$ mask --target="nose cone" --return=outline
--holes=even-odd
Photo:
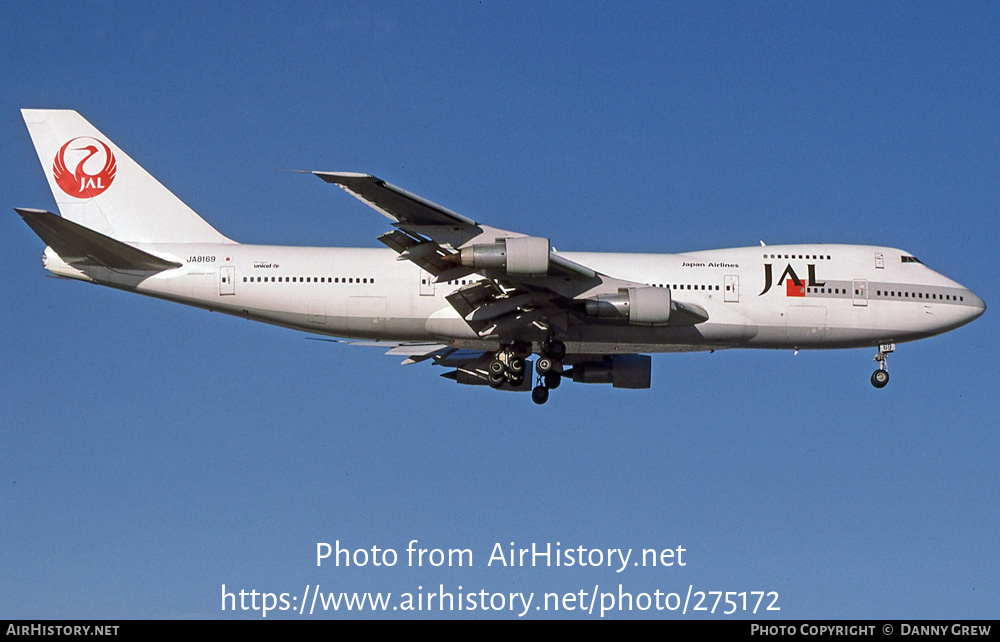
[[[986,304],[979,296],[969,290],[966,297],[970,304],[969,317],[967,322],[970,322],[978,318],[984,314],[986,308]]]

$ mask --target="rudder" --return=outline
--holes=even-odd
[[[42,110],[22,109],[22,114],[54,197],[62,217],[117,240],[130,243],[234,243],[215,229],[153,177],[78,113],[72,110]]]

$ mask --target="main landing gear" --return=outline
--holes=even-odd
[[[489,364],[489,385],[495,388],[501,388],[506,382],[515,388],[520,387],[524,382],[526,362],[520,352],[511,347],[502,349],[495,354],[495,359]]]
[[[875,388],[880,389],[885,387],[889,380],[889,374],[887,368],[887,360],[888,354],[894,351],[894,344],[880,344],[878,352],[873,359],[878,363],[879,369],[874,372],[871,377],[871,383]]]
[[[566,346],[561,341],[550,339],[542,343],[541,354],[536,363],[536,385],[532,391],[532,400],[539,405],[546,403],[549,396],[549,391],[559,387],[562,377],[562,361],[566,353]]]
[[[527,371],[527,359],[531,352],[531,346],[527,344],[504,345],[494,356],[488,367],[490,387],[501,388],[506,385],[519,390],[525,382],[525,376],[532,376]],[[559,387],[562,379],[562,361],[566,354],[566,346],[561,341],[550,339],[542,343],[539,359],[535,362],[536,380],[531,395],[534,402],[539,405],[547,402],[550,391]]]

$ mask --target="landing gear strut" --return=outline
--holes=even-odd
[[[873,359],[878,363],[879,369],[874,372],[871,377],[871,383],[875,388],[880,389],[886,386],[889,380],[889,374],[887,368],[887,362],[888,354],[894,351],[894,344],[880,344],[878,352]]]
[[[561,382],[562,360],[565,356],[566,352],[565,344],[558,340],[548,339],[542,344],[540,357],[536,363],[536,370],[537,374],[536,385],[532,391],[532,400],[539,405],[546,403],[549,396],[549,391],[558,388]]]

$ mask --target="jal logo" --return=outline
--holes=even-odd
[[[54,159],[53,174],[56,184],[68,195],[77,198],[84,199],[96,197],[110,187],[116,176],[117,166],[116,160],[109,146],[102,141],[89,137],[77,137],[66,142],[59,150]]]
[[[785,284],[785,294],[789,297],[804,297],[806,293],[806,286],[810,286],[821,287],[826,285],[825,281],[819,281],[816,277],[815,268],[815,264],[807,264],[807,269],[808,275],[807,279],[802,279],[798,276],[789,262],[776,283],[779,285]],[[757,296],[762,296],[772,288],[773,282],[772,264],[764,263],[765,281],[764,290]]]

